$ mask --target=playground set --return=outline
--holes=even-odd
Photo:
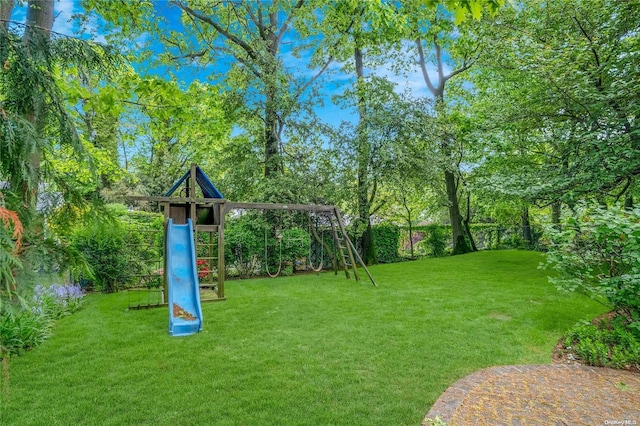
[[[306,204],[248,203],[227,201],[198,165],[192,164],[189,170],[161,197],[130,197],[131,201],[157,202],[164,213],[164,262],[161,301],[155,306],[169,306],[169,333],[174,336],[190,335],[201,331],[203,325],[201,303],[205,301],[225,301],[225,217],[229,212],[237,210],[288,211],[301,212],[323,218],[335,248],[332,263],[344,271],[347,279],[352,275],[359,282],[358,264],[364,269],[372,284],[377,285],[348,236],[340,211],[337,206]],[[282,258],[280,253],[280,262],[276,270],[272,272],[265,266],[267,274],[273,277],[278,276],[282,267]],[[318,234],[310,231],[311,236],[323,247],[324,243]],[[322,267],[322,259],[316,267],[310,264],[309,269],[318,272]],[[207,290],[211,297],[201,298],[201,290]],[[282,241],[281,230],[276,230],[276,239]],[[265,232],[265,263],[267,245]]]

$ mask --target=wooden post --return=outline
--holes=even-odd
[[[169,300],[168,289],[167,266],[168,266],[167,251],[166,247],[167,243],[167,237],[168,219],[166,219],[164,223],[164,228],[163,251],[163,286],[162,303],[168,303]],[[167,217],[168,213],[164,216]],[[168,210],[168,204],[167,207]]]
[[[217,204],[216,207],[219,211],[218,241],[218,298],[224,298],[225,265],[224,242],[225,214],[225,208],[224,204]]]
[[[335,214],[329,214],[328,217],[332,232],[336,252],[337,262],[336,266],[341,266],[344,270],[346,278],[350,280],[350,275],[344,257],[344,252],[342,248],[341,249],[340,239],[337,232],[335,224],[333,222],[332,215],[335,217]],[[339,274],[338,273],[338,267],[335,268],[335,275]]]
[[[352,250],[352,245],[350,241],[343,222],[339,209],[336,207],[334,210],[334,214],[338,223],[338,227],[342,236],[345,246],[347,253],[356,281],[361,281],[357,270],[357,266]]]
[[[208,253],[209,261],[207,264],[207,269],[209,269],[209,273],[207,275],[207,283],[213,284],[213,275],[212,277],[213,272],[212,267],[213,269],[214,246],[213,248],[214,238],[215,232],[211,231],[207,233],[209,237],[208,240],[209,244],[208,249]]]
[[[190,199],[189,205],[190,211],[190,217],[192,221],[195,230],[197,222],[196,205],[195,201],[197,194],[196,168],[198,166],[193,162],[191,165],[189,181],[190,183],[190,190],[188,191],[188,195]]]
[[[166,224],[168,221],[170,217],[170,203],[168,202],[163,202],[162,204],[163,208],[164,218],[164,223]]]

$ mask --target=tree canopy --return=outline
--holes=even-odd
[[[344,207],[368,262],[375,262],[375,247],[371,225],[385,220],[402,225],[437,223],[450,226],[450,249],[457,254],[475,249],[472,223],[510,223],[530,229],[532,223],[559,222],[562,205],[569,213],[579,202],[594,201],[602,205],[624,202],[631,208],[639,191],[640,155],[637,88],[640,83],[640,21],[637,1],[614,0],[507,3],[501,0],[324,1],[205,1],[191,0],[120,2],[85,0],[72,25],[77,34],[71,36],[54,33],[55,1],[27,2],[26,19],[17,22],[14,1],[0,2],[0,131],[2,139],[0,171],[3,253],[18,262],[25,248],[35,246],[44,220],[78,220],[89,208],[75,206],[124,201],[127,195],[161,195],[191,162],[198,162],[228,197],[236,200],[329,203]],[[43,195],[57,199],[43,209]],[[91,32],[109,44],[89,41]]]

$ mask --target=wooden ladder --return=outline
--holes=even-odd
[[[373,285],[377,286],[374,280],[355,247],[349,238],[344,225],[340,211],[337,207],[334,207],[333,212],[337,222],[337,228],[331,219],[330,220],[333,234],[345,274],[348,279],[350,278],[349,269],[351,269],[357,282],[360,281],[356,260],[362,266]]]

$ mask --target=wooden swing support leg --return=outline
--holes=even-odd
[[[355,277],[357,281],[361,281],[357,270],[356,259],[363,268],[364,269],[372,284],[377,287],[377,286],[370,272],[353,244],[347,234],[339,209],[335,207],[333,212],[338,223],[338,228],[340,231],[344,245],[340,244],[340,239],[338,239],[334,229],[334,234],[337,239],[338,246],[342,255],[344,249],[347,253],[343,257],[348,257],[351,266]],[[344,262],[345,266],[345,270],[348,279],[348,274],[346,262]]]

